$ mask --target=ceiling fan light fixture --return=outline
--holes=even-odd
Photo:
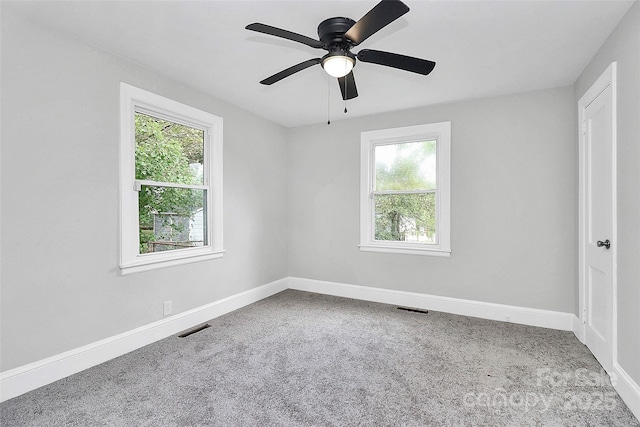
[[[330,54],[324,57],[322,61],[322,65],[324,69],[330,76],[338,78],[343,77],[349,74],[353,68],[355,64],[355,59],[350,57],[343,53],[338,54]]]
[[[303,44],[315,49],[322,49],[328,52],[325,56],[312,58],[285,69],[261,81],[260,84],[270,85],[294,74],[318,64],[322,66],[327,74],[337,79],[341,92],[343,100],[347,101],[358,96],[353,69],[358,61],[390,67],[427,76],[435,67],[435,62],[395,53],[368,49],[360,50],[357,54],[351,53],[352,48],[359,45],[380,30],[398,19],[409,11],[409,7],[400,0],[379,0],[378,4],[371,9],[357,22],[352,19],[344,17],[334,17],[326,19],[319,24],[317,30],[319,40],[283,29],[260,23],[247,24],[246,29],[292,41]]]

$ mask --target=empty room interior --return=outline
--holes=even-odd
[[[1,1],[0,424],[4,426],[191,425],[640,425],[640,1],[431,1],[417,0],[298,1]]]

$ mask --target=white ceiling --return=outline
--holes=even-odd
[[[325,53],[301,44],[245,30],[247,23],[260,22],[317,38],[317,25],[327,17],[343,16],[358,20],[378,1],[298,1],[133,1],[2,2],[6,6],[43,25],[66,33],[155,70],[164,75],[288,127],[326,122],[329,89],[332,120],[442,103],[564,86],[572,84],[632,4],[628,1],[442,1],[404,0],[411,11],[371,37],[358,47],[389,51],[437,61],[436,69],[427,77],[360,61],[354,70],[360,97],[348,102],[349,113],[345,115],[338,85],[318,66],[302,71],[271,86],[259,85],[259,81],[285,68]]]

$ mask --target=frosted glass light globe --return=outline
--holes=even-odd
[[[350,58],[346,56],[329,56],[323,63],[323,67],[326,72],[330,75],[337,78],[345,76],[349,74],[353,68],[355,62]]]

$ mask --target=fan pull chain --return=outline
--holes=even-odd
[[[345,84],[345,91],[344,108],[344,112],[346,115],[347,111],[347,106],[346,108],[347,101],[346,96],[347,98],[347,92],[346,81]]]
[[[348,95],[347,92],[347,76],[345,76],[344,79],[344,95],[345,93],[344,102],[344,112],[346,115],[347,111],[347,107],[346,107]]]
[[[331,124],[330,119],[330,91],[330,86],[331,80],[327,73],[328,78],[327,79],[328,83],[327,88],[328,86],[328,104],[327,115],[328,119],[327,121],[327,125],[329,125]]]

